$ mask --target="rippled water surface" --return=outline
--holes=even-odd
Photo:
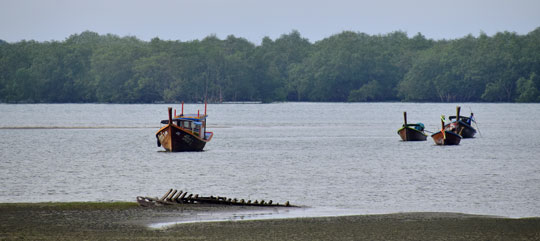
[[[429,131],[440,129],[440,114],[455,115],[456,104],[406,103],[278,103],[274,104],[209,104],[208,128],[215,136],[202,153],[168,153],[157,147],[155,133],[160,126],[159,121],[167,118],[167,105],[55,104],[17,105],[0,104],[0,202],[85,201],[134,201],[136,196],[160,196],[171,188],[207,195],[216,195],[249,199],[263,199],[309,206],[322,209],[349,210],[355,214],[425,211],[457,212],[515,217],[540,216],[540,104],[494,104],[462,103],[462,113],[468,115],[472,110],[477,118],[480,133],[473,139],[464,139],[459,146],[435,146],[431,138],[424,142],[402,142],[396,132],[402,123],[402,112],[407,110],[409,122],[423,122]],[[204,105],[185,105],[186,112],[204,111]]]

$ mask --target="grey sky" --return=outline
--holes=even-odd
[[[297,29],[302,36],[314,42],[346,30],[371,34],[384,34],[399,30],[407,32],[410,37],[420,32],[430,39],[449,39],[460,38],[468,34],[476,36],[481,32],[491,35],[500,31],[507,31],[525,34],[540,26],[540,0],[375,0],[371,1],[353,0],[274,0],[268,1],[244,0],[72,0],[0,0],[0,38],[9,42],[16,42],[24,39],[42,41],[63,40],[72,35],[88,30],[103,34],[110,33],[122,36],[135,36],[143,40],[149,40],[154,37],[185,41],[203,38],[213,33],[222,39],[232,34],[258,44],[265,35],[273,39]]]

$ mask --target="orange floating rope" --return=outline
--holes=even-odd
[[[443,134],[443,139],[446,139],[445,130],[443,129],[441,129],[441,133]]]

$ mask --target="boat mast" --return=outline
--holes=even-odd
[[[445,117],[443,114],[441,117],[441,123],[442,127],[441,132],[443,136],[443,145],[446,139],[445,122]]]
[[[169,120],[168,124],[171,125],[172,125],[172,107],[168,107],[168,122]]]
[[[406,112],[403,112],[404,118],[404,128],[405,136],[405,140],[408,140],[407,133],[408,132],[407,129],[407,116]]]
[[[205,98],[205,108],[203,125],[204,129],[203,134],[203,138],[206,139],[206,124],[207,108],[207,102]]]

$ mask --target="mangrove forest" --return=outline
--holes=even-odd
[[[457,39],[432,40],[419,33],[411,37],[400,31],[385,34],[373,35],[357,32],[345,31],[312,43],[295,30],[274,40],[264,37],[259,45],[232,35],[222,39],[212,35],[201,40],[181,41],[154,39],[144,41],[132,36],[102,35],[89,31],[71,35],[64,40],[40,42],[27,40],[12,43],[0,40],[0,103],[128,103],[197,102],[259,101],[263,102],[288,101],[360,102],[381,101],[448,102],[540,102],[540,27],[524,35],[511,32],[500,32],[491,36],[481,33],[477,36],[470,35]]]

